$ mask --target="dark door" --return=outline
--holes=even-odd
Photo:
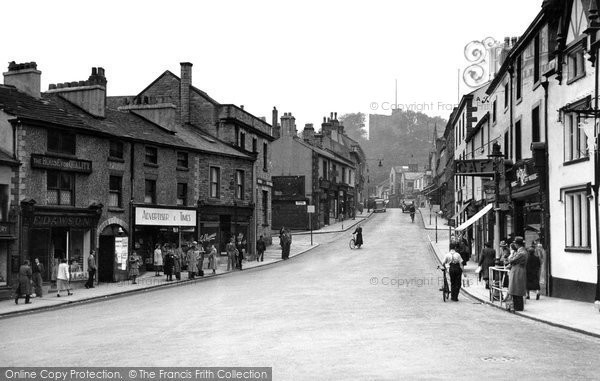
[[[219,228],[220,234],[219,241],[220,243],[219,252],[225,252],[226,245],[229,241],[232,234],[231,227],[231,215],[220,215],[220,224]]]
[[[115,241],[114,236],[106,236],[100,235],[99,243],[98,274],[98,282],[113,282],[114,278],[114,267],[115,259],[114,261],[115,251]]]

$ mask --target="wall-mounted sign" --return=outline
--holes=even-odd
[[[115,237],[115,256],[121,270],[127,270],[128,250],[128,237]]]
[[[71,159],[54,157],[36,154],[31,154],[31,164],[32,168],[39,168],[83,173],[92,173],[92,162],[87,160]]]
[[[306,205],[306,201],[297,201],[294,203],[298,206]]]
[[[315,206],[313,205],[308,205],[307,208],[307,213],[315,213]]]
[[[196,226],[196,210],[180,209],[167,209],[157,208],[135,207],[135,213],[136,225],[168,226]]]
[[[76,216],[54,215],[34,215],[32,223],[33,226],[40,227],[66,226],[71,227],[91,227],[95,226],[96,219],[91,216]]]
[[[494,177],[494,164],[493,160],[489,159],[474,159],[472,160],[455,160],[455,175],[462,176],[485,177]]]

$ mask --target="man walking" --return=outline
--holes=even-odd
[[[40,263],[39,258],[35,258],[34,261],[32,268],[32,274],[33,278],[32,278],[36,297],[42,297],[43,290],[42,289],[42,282],[43,284],[42,275],[40,275],[44,272],[44,268],[43,264]]]
[[[88,279],[84,286],[87,288],[94,288],[94,277],[96,273],[97,267],[96,268],[95,254],[95,250],[91,250],[88,259]]]
[[[257,256],[256,261],[264,261],[264,253],[266,249],[266,245],[265,243],[262,235],[261,234],[256,244]]]
[[[228,257],[227,271],[234,270],[236,266],[236,255],[237,249],[236,251],[235,239],[233,235],[230,239],[230,241],[226,246],[226,250]]]

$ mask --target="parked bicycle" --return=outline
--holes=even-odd
[[[437,269],[442,271],[443,277],[443,285],[440,289],[442,292],[443,301],[446,302],[450,295],[450,289],[448,283],[446,274],[447,270],[445,266],[437,266]]]

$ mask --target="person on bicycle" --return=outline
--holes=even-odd
[[[358,225],[353,234],[357,235],[356,236],[355,241],[355,245],[358,249],[363,244],[362,229],[363,228],[359,225]]]
[[[444,266],[449,265],[449,271],[451,287],[451,301],[458,301],[458,295],[460,291],[461,285],[461,279],[463,271],[462,257],[460,255],[456,250],[456,243],[451,243],[449,253],[447,253],[442,264]]]
[[[414,203],[412,203],[409,207],[409,211],[411,219],[411,223],[412,221],[414,224],[415,212],[416,212]]]

